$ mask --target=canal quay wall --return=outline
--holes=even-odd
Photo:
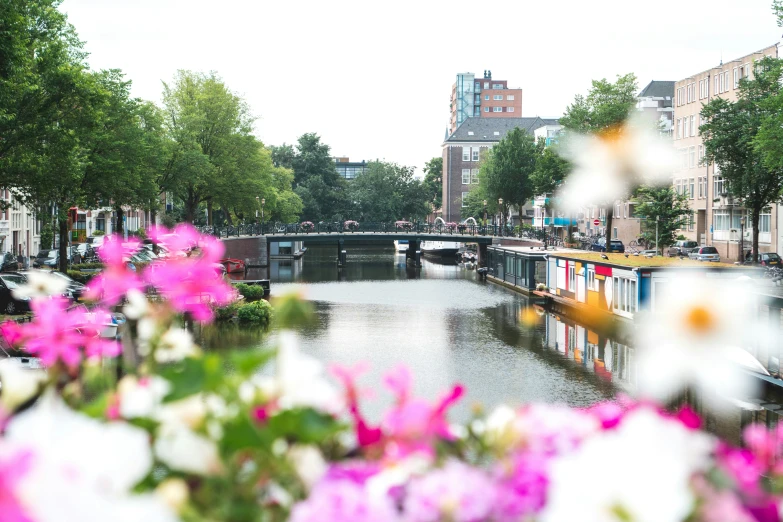
[[[641,311],[655,311],[656,298],[664,285],[669,284],[675,276],[687,276],[735,279],[744,275],[756,280],[762,279],[763,269],[722,264],[704,264],[696,262],[684,262],[669,258],[650,258],[620,254],[607,254],[608,259],[601,258],[601,254],[577,250],[559,249],[555,251],[543,251],[529,248],[494,245],[488,248],[488,280],[512,289],[530,297],[531,301],[542,305],[551,312],[575,319],[594,329],[603,331],[619,338],[627,337],[633,329],[635,314]],[[763,377],[764,383],[783,391],[781,360],[783,356],[783,292],[777,287],[757,287],[760,300],[757,314],[781,330],[780,343],[744,347],[768,370],[772,377]]]
[[[268,257],[267,253],[268,245],[265,237],[248,237],[223,238],[221,241],[225,248],[225,257],[230,258],[244,260],[247,267],[267,267],[267,261]]]

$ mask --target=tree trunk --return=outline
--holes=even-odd
[[[58,219],[59,247],[59,259],[58,268],[60,272],[65,273],[67,272],[68,258],[68,220],[67,216],[63,217],[61,215]]]
[[[213,203],[211,197],[207,202],[207,225],[212,227],[213,223]]]
[[[612,236],[612,222],[613,216],[614,204],[608,205],[605,210],[606,218],[606,228],[605,232],[606,248],[607,253],[610,249],[610,247]]]
[[[759,233],[759,229],[760,213],[761,209],[753,209],[751,217],[752,233],[752,261],[755,266],[759,261],[759,251],[758,247]]]
[[[116,207],[116,213],[117,217],[116,222],[115,233],[122,235],[124,234],[124,226],[123,219],[124,213],[122,207]]]
[[[150,210],[150,226],[155,226],[157,225],[156,220],[157,222],[157,212],[154,208]]]

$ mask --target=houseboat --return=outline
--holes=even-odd
[[[395,250],[396,252],[401,253],[405,252],[408,250],[409,246],[409,241],[407,240],[395,240],[394,242]]]

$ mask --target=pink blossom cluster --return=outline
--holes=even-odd
[[[193,226],[181,224],[170,230],[164,227],[152,227],[148,233],[151,240],[165,248],[169,254],[167,258],[153,263],[140,274],[127,268],[127,259],[141,247],[138,242],[123,242],[119,235],[107,238],[99,253],[106,267],[104,271],[92,280],[88,286],[88,296],[110,306],[118,303],[129,290],[141,290],[149,286],[155,288],[159,294],[166,298],[172,308],[179,313],[190,313],[195,320],[205,322],[213,319],[213,305],[223,306],[231,302],[235,297],[234,290],[222,279],[215,267],[224,255],[224,248],[221,242],[214,237],[201,235]]]
[[[0,330],[7,341],[13,346],[23,346],[27,352],[40,358],[44,366],[52,366],[59,361],[72,370],[78,368],[83,354],[88,358],[112,357],[120,354],[120,345],[114,340],[101,337],[101,332],[112,325],[112,318],[110,313],[104,309],[87,310],[83,307],[69,308],[69,302],[60,296],[47,299],[37,299],[32,301],[31,306],[34,316],[31,322],[21,324],[11,321],[3,323]]]
[[[700,417],[687,407],[673,413],[649,403],[634,402],[623,398],[581,410],[557,405],[527,405],[498,420],[491,417],[474,434],[457,436],[446,421],[446,412],[463,394],[462,386],[455,386],[434,404],[411,396],[411,376],[404,367],[390,371],[383,381],[397,399],[377,427],[368,423],[359,410],[360,389],[356,381],[364,368],[333,368],[333,372],[345,387],[346,402],[362,458],[333,464],[304,500],[294,506],[291,519],[298,522],[350,520],[416,522],[451,520],[458,522],[540,520],[558,520],[563,510],[550,510],[552,502],[570,501],[569,493],[552,489],[562,487],[555,469],[589,451],[594,441],[631,433],[631,424],[661,429],[661,436],[693,445],[693,462],[683,466],[687,495],[683,501],[688,519],[712,522],[726,520],[769,522],[780,520],[780,492],[772,492],[770,479],[783,476],[783,430],[752,426],[744,431],[745,448],[733,448],[699,431]],[[471,445],[473,436],[488,453],[483,455],[444,456],[443,446]],[[633,498],[628,507],[610,502],[605,509],[618,509],[623,516],[634,513]],[[585,476],[600,476],[600,469],[587,470]],[[636,469],[632,471],[642,475],[656,470]],[[621,483],[627,479],[620,474],[613,478]],[[587,510],[585,520],[594,520]],[[616,456],[604,455],[608,462]],[[655,438],[655,432],[643,434]],[[600,484],[611,491],[613,486]]]

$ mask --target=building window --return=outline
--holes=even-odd
[[[466,162],[470,161],[470,148],[468,147],[463,147],[462,150],[462,162]]]
[[[700,144],[698,147],[698,160],[699,164],[701,164],[704,157],[704,146]]]
[[[461,200],[461,205],[462,207],[466,207],[467,205],[466,198],[469,193],[470,192],[462,192],[461,195],[462,199]]]
[[[688,230],[692,232],[693,230],[694,232],[694,218],[692,214],[688,217]]]
[[[688,117],[684,117],[683,120],[683,138],[687,138],[689,135],[689,121]]]
[[[771,208],[764,208],[760,214],[759,219],[759,234],[769,234],[771,229]],[[751,227],[750,220],[746,220],[747,226]]]
[[[695,115],[691,115],[690,118],[691,137],[696,135],[696,128]]]
[[[695,199],[695,178],[690,178],[689,183],[689,195],[690,199]]]
[[[471,148],[472,156],[472,161],[479,161],[480,148],[478,147],[473,147]]]
[[[483,87],[484,89],[488,89],[489,87],[489,82],[484,82],[484,86]]]
[[[717,209],[713,211],[713,230],[717,232],[718,231],[728,231],[730,227],[729,216],[728,210],[717,210]]]
[[[515,99],[515,96],[513,95],[507,95],[506,98],[506,100],[510,101]]]
[[[488,113],[490,108],[487,106],[484,107],[484,112]]]
[[[698,198],[700,199],[704,197],[703,184],[702,186],[703,178],[704,177],[698,177],[697,181],[698,187]]]
[[[492,88],[495,89],[503,89],[504,87],[504,85],[502,84],[493,84]]]
[[[718,197],[719,196],[725,192],[724,187],[724,181],[722,177],[716,176],[713,181],[714,181],[714,187],[713,194],[714,192],[714,197]]]
[[[493,95],[493,100],[500,101],[504,100],[503,99],[503,95],[497,94],[495,95]]]
[[[677,120],[677,130],[676,135],[677,139],[681,139],[682,135],[682,120],[683,119],[679,118]]]
[[[618,237],[618,229],[617,227],[613,227],[613,239],[617,239]]]
[[[680,150],[681,160],[681,168],[684,169],[690,168],[689,167],[688,148],[684,148]]]
[[[485,95],[484,98],[485,100],[489,100],[489,98],[490,100],[489,95]]]
[[[479,182],[478,178],[479,170],[480,169],[471,169],[470,173],[471,183],[472,184],[478,184]],[[464,179],[464,174],[463,177]]]
[[[508,107],[506,108],[507,112],[514,112],[514,107]]]
[[[737,89],[739,85],[739,78],[740,80],[739,74],[739,70],[736,66],[734,69],[733,67],[733,89]]]
[[[476,82],[475,85],[475,90],[476,92],[480,92],[481,88],[481,86],[480,82]]]
[[[598,285],[596,284],[595,273],[595,269],[591,267],[587,271],[587,290],[598,291]]]
[[[743,78],[748,79],[749,79],[750,75],[750,64],[745,64],[743,67],[744,71],[743,74]]]
[[[470,184],[471,179],[471,169],[462,169],[462,184],[465,185]]]
[[[493,112],[502,112],[503,107],[493,107]]]
[[[702,177],[702,190],[703,196],[701,197],[706,198],[707,196],[707,176],[703,176],[705,177]]]
[[[696,147],[692,146],[693,147],[689,147],[689,168],[695,168],[696,166]]]

